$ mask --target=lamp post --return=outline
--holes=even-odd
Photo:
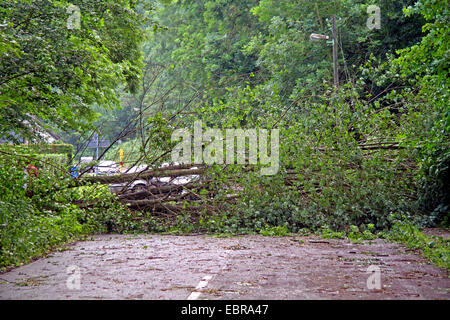
[[[319,40],[328,40],[329,38],[329,36],[325,35],[318,34],[314,33],[313,32],[310,36],[310,40],[314,40],[312,41]]]
[[[338,67],[337,48],[338,43],[337,42],[336,23],[336,17],[334,14],[332,17],[332,27],[333,47],[333,53],[334,73],[334,84],[337,90],[339,87],[339,82]]]
[[[338,63],[338,57],[337,53],[338,49],[337,47],[338,43],[337,41],[336,22],[336,17],[334,14],[332,17],[332,40],[330,41],[333,45],[333,67],[334,65],[333,71],[334,85],[336,89],[336,91],[339,87]],[[323,40],[329,40],[329,36],[313,33],[310,36],[310,40],[314,41]],[[326,42],[329,43],[329,41]]]

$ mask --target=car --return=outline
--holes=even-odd
[[[119,174],[120,172],[120,167],[114,162],[116,161],[109,161],[103,160],[98,163],[94,168],[96,174],[99,175],[112,175]]]
[[[147,186],[147,181],[142,179],[137,179],[129,183],[130,182],[123,183],[119,183],[111,184],[109,185],[111,192],[116,193],[122,192],[124,187],[126,187],[126,191],[136,192],[142,190],[144,190]],[[137,173],[145,170],[146,166],[140,165],[142,166],[138,166],[132,167],[126,170],[124,170],[124,173]],[[119,168],[118,173],[120,173],[120,169]]]
[[[137,179],[131,182],[124,183],[110,184],[110,190],[115,193],[124,192],[122,191],[135,193],[136,192],[146,190],[150,187],[173,186],[182,186],[197,180],[201,177],[198,175],[188,175],[190,176],[170,177],[154,177],[150,179]],[[125,173],[137,173],[145,171],[149,168],[147,165],[141,165],[133,167],[126,170]],[[165,163],[158,168],[164,168],[169,166],[171,164]],[[197,169],[197,167],[194,167],[190,169]],[[126,190],[122,189],[126,186]]]

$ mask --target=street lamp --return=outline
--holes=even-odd
[[[334,74],[333,72],[334,78],[334,83],[336,90],[338,89],[339,85],[338,66],[337,51],[337,43],[336,22],[336,17],[334,14],[332,17],[332,38],[331,42],[333,45],[333,54]],[[328,40],[330,36],[313,33],[310,36],[310,40],[315,41],[324,40]]]
[[[318,34],[314,33],[313,32],[310,36],[310,40],[314,41],[323,40],[328,40],[329,38],[329,36],[325,35]]]

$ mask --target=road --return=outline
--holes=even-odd
[[[315,236],[276,237],[246,236],[220,238],[204,235],[180,236],[158,235],[98,235],[87,241],[76,242],[43,258],[0,275],[0,299],[162,299],[166,300],[241,299],[285,300],[292,299],[450,299],[450,281],[448,271],[431,265],[423,258],[399,244],[386,242],[381,239],[357,245],[348,240],[325,240]]]

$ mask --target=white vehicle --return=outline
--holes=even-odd
[[[191,175],[187,176],[182,176],[174,178],[170,177],[154,177],[149,180],[139,179],[139,178],[131,182],[115,184],[110,185],[110,190],[116,193],[121,192],[124,187],[127,186],[127,191],[136,192],[143,190],[151,186],[168,186],[172,185],[179,186],[184,185],[192,181],[198,180],[201,177],[198,175]],[[140,166],[132,167],[125,171],[127,173],[137,173],[142,172],[148,169],[148,165],[138,165]],[[160,168],[164,168],[172,165],[168,163],[165,163],[160,166]],[[197,167],[193,167],[190,169],[197,169]]]
[[[81,157],[80,160],[80,164],[89,163],[94,161],[93,157]]]
[[[108,161],[102,160],[104,161],[100,161],[98,165],[94,167],[95,171],[97,175],[110,175],[119,174],[120,172],[120,167],[113,161]]]
[[[184,185],[192,181],[199,179],[199,175],[190,175],[188,176],[182,176],[174,178],[170,177],[165,177],[155,178],[160,182],[165,184]],[[179,165],[179,163],[175,162],[173,163],[163,163],[159,168],[163,168],[174,165]],[[191,170],[199,169],[197,167],[192,167]]]
[[[130,183],[126,183],[110,184],[109,187],[111,192],[116,193],[122,192],[123,188],[126,187],[126,191],[136,192],[144,190],[147,186],[148,185],[146,181],[141,179],[137,179],[139,180],[135,180]]]
[[[110,186],[110,191],[116,193],[121,192],[124,187],[127,187],[127,191],[129,190],[132,192],[136,192],[142,190],[146,188],[148,184],[146,180],[140,179],[138,179],[131,182],[112,184]],[[124,170],[124,173],[136,173],[144,171],[147,167],[148,166],[142,165],[138,166],[132,167],[126,170]],[[119,168],[118,172],[118,174],[120,170]]]

